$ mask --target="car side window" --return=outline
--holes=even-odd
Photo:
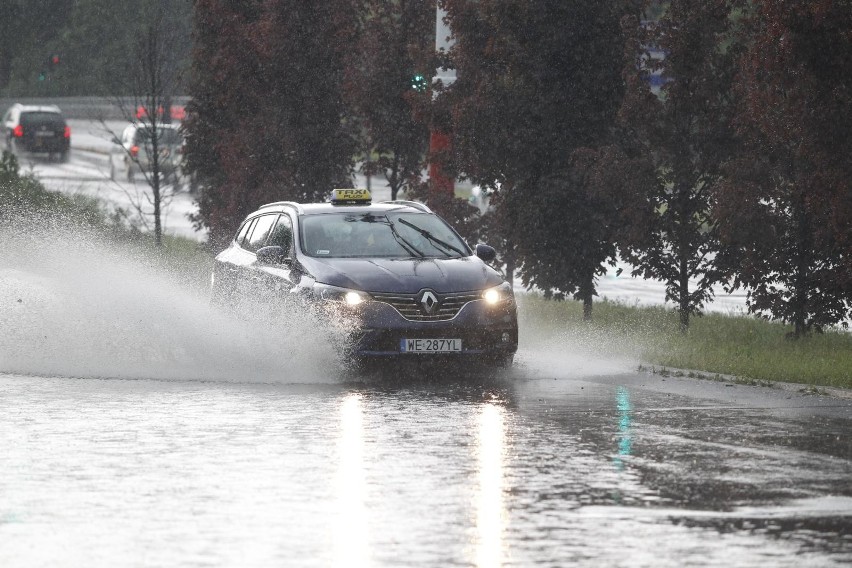
[[[267,246],[281,246],[289,256],[292,248],[293,238],[292,222],[288,215],[281,215],[278,220],[267,241]]]
[[[255,252],[262,247],[270,231],[278,216],[274,214],[259,216],[252,228],[246,241],[243,245],[243,248],[251,252]]]
[[[245,221],[235,236],[234,241],[238,244],[242,245],[255,219],[251,219],[253,220]]]

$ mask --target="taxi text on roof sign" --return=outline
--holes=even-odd
[[[371,195],[369,190],[365,189],[356,189],[334,189],[331,200],[331,204],[363,204],[371,202]]]

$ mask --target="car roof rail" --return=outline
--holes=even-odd
[[[430,209],[424,204],[420,202],[408,200],[394,200],[390,201],[383,201],[379,203],[386,204],[393,204],[412,207],[427,213],[432,213],[431,209]]]
[[[259,209],[267,208],[269,207],[284,206],[293,208],[300,214],[305,213],[301,205],[301,204],[291,201],[279,201],[261,205]]]

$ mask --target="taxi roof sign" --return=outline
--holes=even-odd
[[[337,205],[358,205],[369,204],[371,201],[371,195],[369,190],[365,189],[334,189],[331,198],[331,203]]]

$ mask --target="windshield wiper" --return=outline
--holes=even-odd
[[[397,221],[413,229],[430,241],[444,248],[443,253],[448,256],[453,256],[448,251],[450,250],[456,253],[460,256],[466,256],[465,252],[435,236],[430,232],[404,219],[401,218]]]
[[[425,253],[421,251],[415,246],[399,234],[396,229],[394,223],[389,220],[388,219],[387,223],[395,240],[410,254],[413,256],[425,257]]]

